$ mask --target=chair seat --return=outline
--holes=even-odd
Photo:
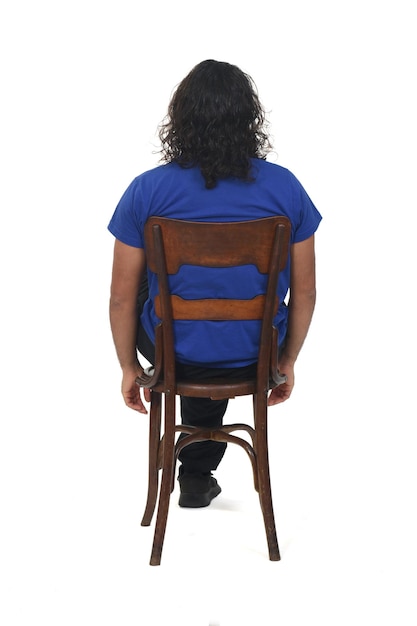
[[[177,379],[175,383],[175,393],[178,395],[192,397],[208,397],[212,399],[231,399],[238,396],[253,395],[257,392],[257,381],[256,377],[246,380],[229,378],[222,382],[217,378],[200,379],[197,381],[186,379]],[[153,367],[145,369],[141,376],[137,377],[137,383],[141,386],[152,388],[156,392],[164,393],[166,389],[165,381],[160,379],[155,383],[155,371]],[[268,391],[285,382],[286,377],[277,372],[269,381]]]
[[[225,382],[220,383],[217,378],[195,381],[183,380],[176,380],[176,393],[181,396],[208,398],[219,400],[228,398],[230,399],[237,396],[251,395],[256,392],[256,379],[246,380],[247,381],[229,379]]]

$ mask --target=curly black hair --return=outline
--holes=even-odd
[[[234,177],[246,181],[252,181],[250,157],[265,158],[272,148],[269,137],[265,129],[267,124],[264,110],[258,98],[256,87],[251,77],[240,70],[237,66],[224,62],[206,60],[195,66],[176,88],[169,104],[167,116],[159,127],[159,138],[162,144],[161,161],[168,163],[174,162],[183,167],[199,166],[205,181],[205,187],[210,189],[215,187],[219,179]]]

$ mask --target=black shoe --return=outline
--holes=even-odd
[[[184,473],[179,474],[178,480],[180,485],[180,491],[179,506],[192,508],[205,507],[209,505],[213,498],[220,494],[221,489],[216,480],[210,473],[205,474],[199,473]]]

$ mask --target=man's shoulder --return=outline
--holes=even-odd
[[[152,187],[156,185],[173,183],[174,184],[180,184],[183,180],[185,184],[189,178],[194,175],[190,173],[197,168],[183,168],[175,163],[169,163],[165,164],[159,165],[145,171],[144,171],[135,178],[133,182],[135,186],[142,186],[143,188]]]
[[[293,176],[289,169],[275,162],[270,160],[258,159],[253,159],[253,165],[254,169],[261,172],[267,176],[289,178]]]
[[[171,164],[162,164],[148,169],[137,175],[134,181],[141,182],[146,182],[151,180],[163,178],[164,176],[169,175],[173,168]]]

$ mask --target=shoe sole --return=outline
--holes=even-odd
[[[197,493],[181,493],[179,500],[179,506],[186,508],[200,508],[208,506],[215,497],[221,493],[221,487],[217,484],[208,491],[208,492],[199,494]]]

